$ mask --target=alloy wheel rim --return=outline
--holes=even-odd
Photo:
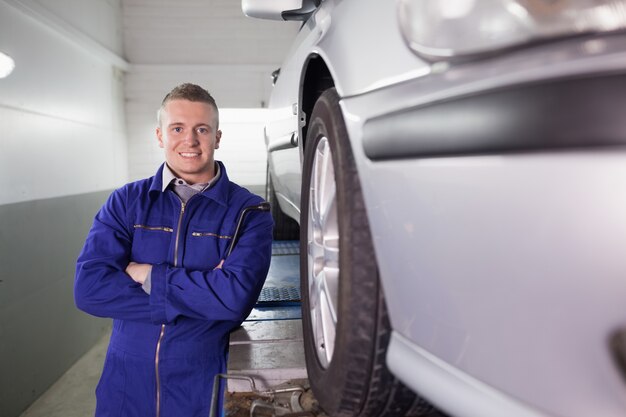
[[[309,206],[307,242],[308,281],[309,304],[313,338],[318,358],[322,367],[326,369],[332,360],[335,344],[337,322],[339,277],[339,229],[337,212],[336,183],[332,158],[332,152],[326,137],[322,137],[316,147],[311,172],[311,180],[309,188]]]

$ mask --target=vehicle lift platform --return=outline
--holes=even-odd
[[[227,374],[218,377],[227,380],[226,397],[221,415],[228,417],[243,416],[310,416],[317,415],[315,401],[309,391],[304,355],[301,314],[299,247],[299,241],[274,241],[272,245],[272,257],[268,275],[257,304],[242,325],[230,334],[230,349]],[[220,415],[215,411],[214,417]]]

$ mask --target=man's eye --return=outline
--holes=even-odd
[[[181,133],[182,131],[182,127],[175,127],[174,126],[173,131],[177,133]]]
[[[197,132],[201,134],[204,134],[208,133],[208,129],[204,127],[201,127],[197,129]]]

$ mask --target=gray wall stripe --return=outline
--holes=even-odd
[[[73,286],[75,262],[96,212],[104,202],[111,191],[102,191],[93,193],[4,205],[0,205],[0,415],[7,417],[18,416],[51,385],[102,336],[109,326],[110,320],[93,318],[76,309],[73,299]]]

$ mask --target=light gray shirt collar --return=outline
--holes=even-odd
[[[166,162],[164,168],[162,172],[162,191],[165,192],[168,186],[174,181],[174,185],[185,185],[189,187],[193,188],[200,192],[204,191],[214,185],[219,179],[221,172],[220,166],[216,161],[215,166],[215,176],[207,183],[194,184],[192,185],[187,183],[184,179],[176,177]]]

